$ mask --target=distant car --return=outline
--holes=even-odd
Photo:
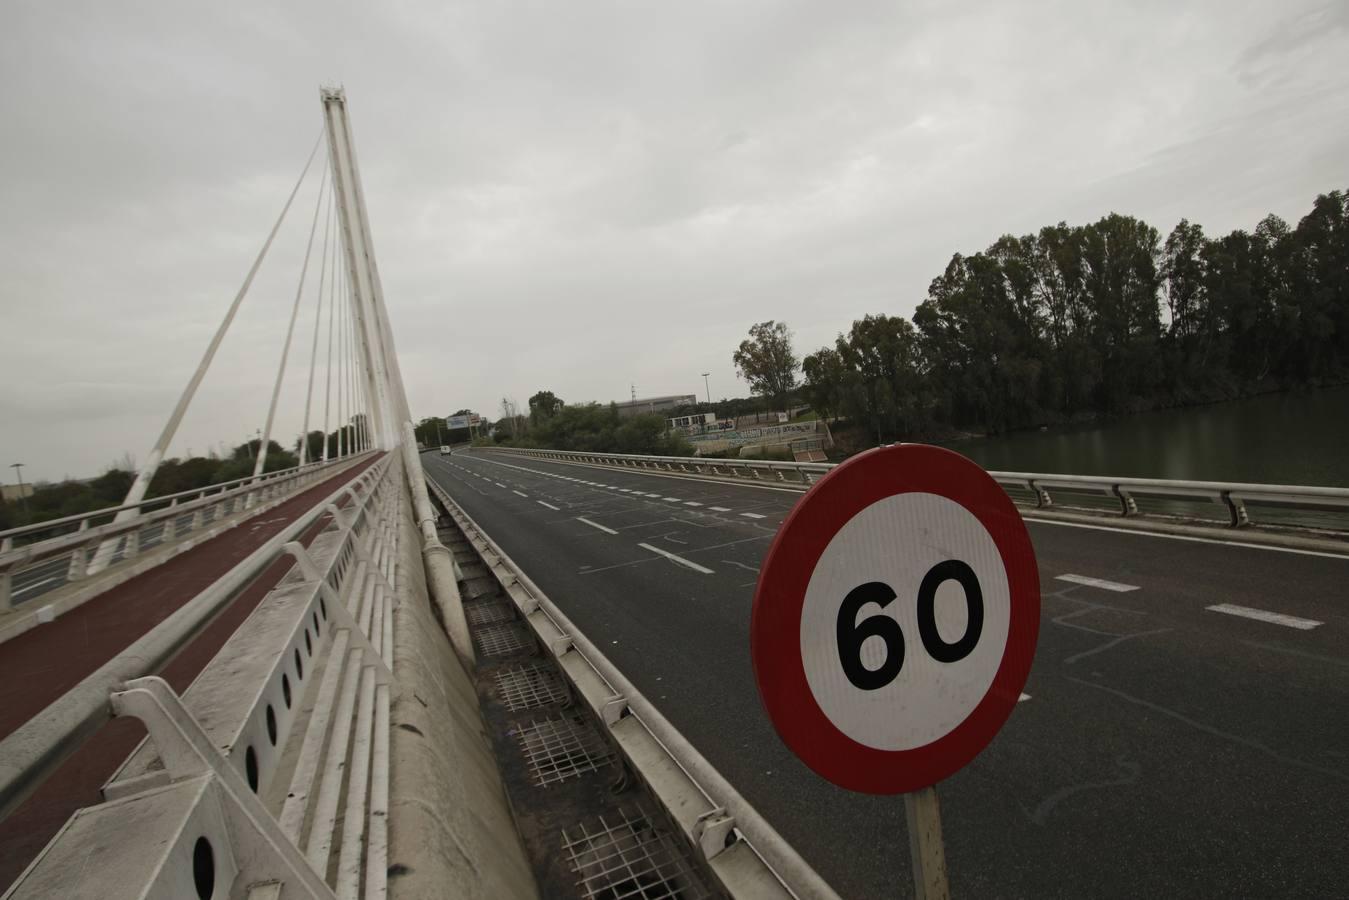
[[[451,452],[451,448],[445,444],[440,447],[440,455],[449,455]]]

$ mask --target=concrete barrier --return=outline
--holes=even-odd
[[[538,897],[533,874],[520,839],[484,728],[473,683],[455,653],[431,603],[420,558],[421,535],[408,515],[400,519],[401,545],[410,550],[400,555],[398,592],[400,600],[394,611],[393,669],[402,688],[391,708],[391,786],[389,816],[389,896],[395,900],[453,897],[474,900]]]

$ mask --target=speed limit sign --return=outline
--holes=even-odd
[[[1025,525],[1010,499],[986,472],[959,454],[929,445],[889,446],[861,454],[833,469],[801,499],[778,533],[763,564],[753,603],[750,650],[761,699],[780,737],[815,773],[846,789],[877,794],[907,793],[931,786],[963,767],[989,743],[1013,710],[1030,669],[1038,634],[1040,598],[1036,561]]]

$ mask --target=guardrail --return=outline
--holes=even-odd
[[[428,485],[494,577],[591,713],[667,812],[689,846],[699,853],[730,898],[836,900],[838,895],[585,635],[580,631],[562,611],[434,480],[427,478]]]
[[[91,732],[112,716],[133,716],[145,722],[149,736],[104,787],[105,803],[78,811],[5,897],[101,896],[102,868],[75,864],[93,853],[135,864],[118,870],[135,883],[136,896],[180,896],[195,883],[196,896],[332,897],[383,896],[386,882],[390,701],[396,689],[391,670],[399,516],[405,516],[401,461],[390,455],[338,489],[209,588],[0,744],[0,813],[7,814]],[[151,673],[259,573],[288,553],[297,570],[279,582],[181,697]],[[307,548],[295,539],[325,512],[332,520]],[[276,893],[258,889],[276,883]]]
[[[91,563],[102,546],[109,565],[135,558],[146,551],[182,539],[242,510],[259,509],[365,457],[352,455],[324,463],[315,463],[146,500],[134,505],[111,507],[0,532],[0,612],[93,574]],[[115,522],[118,513],[140,509],[140,515]]]
[[[1055,505],[1054,494],[1107,499],[1121,517],[1143,516],[1137,502],[1139,498],[1218,504],[1224,511],[1228,527],[1239,528],[1252,524],[1249,506],[1276,508],[1296,512],[1349,513],[1349,488],[1050,474],[993,471],[988,473],[1005,488],[1025,490],[1033,506],[1043,510]],[[736,478],[808,487],[837,465],[832,463],[805,463],[739,459],[713,459],[576,452],[502,447],[494,450],[536,458],[583,464]],[[1312,527],[1324,524],[1305,521],[1286,523]]]

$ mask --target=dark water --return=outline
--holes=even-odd
[[[956,442],[947,445],[990,470],[1349,487],[1349,390],[1348,386],[1309,392],[1269,395],[1247,400],[1136,415],[1102,424],[1061,428]]]

